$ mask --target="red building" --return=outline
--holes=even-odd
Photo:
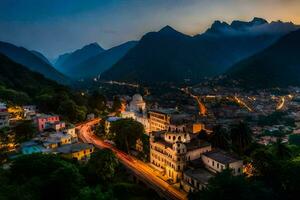
[[[60,120],[58,115],[44,115],[37,117],[37,120],[36,118],[37,122],[38,130],[41,132],[45,129],[46,125],[46,123],[52,123],[59,122]]]

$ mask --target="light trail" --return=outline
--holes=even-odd
[[[154,187],[156,191],[165,196],[169,199],[178,200],[187,200],[187,193],[183,191],[177,189],[172,186],[166,182],[156,175],[154,171],[150,166],[143,162],[129,155],[124,152],[119,150],[111,144],[106,143],[102,140],[92,133],[90,126],[91,123],[87,125],[81,124],[79,128],[79,137],[83,141],[87,143],[91,143],[95,145],[95,147],[102,149],[106,148],[110,149],[114,152],[121,163],[123,164],[135,174],[141,178]]]
[[[188,89],[189,88],[181,88],[180,90],[184,92],[188,95],[195,99],[198,104],[199,112],[200,115],[205,116],[206,116],[207,112],[207,110],[204,104],[200,99],[198,96],[192,94]]]
[[[248,111],[253,112],[253,111],[246,103],[236,96],[234,96],[234,100],[239,104],[247,109]]]
[[[280,110],[283,109],[283,108],[285,104],[285,97],[281,97],[281,101],[277,107],[276,110]]]

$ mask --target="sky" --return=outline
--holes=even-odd
[[[203,32],[211,25],[214,20],[219,20],[229,22],[236,19],[250,21],[254,17],[261,17],[271,21],[291,21],[300,25],[300,0],[0,0],[0,40],[10,42],[16,45],[30,49],[39,51],[51,59],[61,54],[75,50],[89,43],[96,42],[106,49],[110,48],[130,40],[139,40],[146,33],[150,31],[156,31],[168,24],[177,30],[190,35],[194,35]]]

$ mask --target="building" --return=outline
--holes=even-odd
[[[43,115],[45,114],[38,116],[36,119],[37,126],[39,131],[42,132],[46,127],[46,123],[52,123],[59,122],[60,120],[59,116],[57,115]]]
[[[186,167],[188,162],[197,159],[199,159],[204,152],[211,151],[211,145],[204,141],[197,139],[195,135],[182,131],[184,130],[177,129],[177,131],[164,131],[156,132],[150,135],[150,163],[159,169],[164,172],[167,177],[174,182],[178,182],[182,178],[182,174]]]
[[[63,131],[65,133],[70,135],[72,139],[72,142],[76,142],[78,141],[78,137],[76,133],[76,129],[74,125],[72,124],[68,124]]]
[[[29,120],[33,118],[35,115],[36,117],[37,111],[37,107],[34,105],[24,105],[26,106],[22,106],[22,108],[24,112],[24,118],[28,119]]]
[[[225,169],[232,169],[234,175],[239,175],[243,173],[243,161],[238,158],[234,155],[224,151],[220,150],[213,150],[215,151],[211,151],[203,153],[201,156],[202,161],[206,168],[210,171],[214,173],[217,173],[222,171]]]
[[[121,117],[124,118],[130,118],[135,120],[136,118],[135,112],[131,111],[125,111],[121,113]]]
[[[94,151],[94,147],[92,144],[80,143],[76,143],[74,144],[70,144],[59,147],[54,151],[59,154],[60,154],[64,157],[71,159],[75,159],[79,161],[87,160],[91,157],[90,156]]]
[[[144,126],[145,133],[148,135],[150,132],[150,124],[148,118],[144,116],[137,116],[135,120],[140,123]]]
[[[45,153],[49,152],[48,150],[37,142],[35,141],[29,141],[22,143],[20,146],[20,151],[23,155],[27,155],[37,153]]]
[[[207,171],[207,170],[199,168],[200,169],[189,169],[185,171],[184,171],[182,180],[181,181],[181,187],[187,192],[193,192],[198,191],[204,188],[208,183],[209,179],[213,178],[215,176]]]
[[[177,113],[177,110],[173,109],[153,109],[148,112],[149,116],[149,120],[151,133],[153,131],[158,131],[167,130],[168,127],[171,121],[171,115]]]
[[[46,146],[50,145],[52,147],[55,143],[55,146],[62,146],[67,144],[71,144],[72,142],[72,136],[68,134],[60,132],[56,132],[58,133],[53,133],[48,136],[45,140],[44,142],[44,146]]]
[[[189,114],[184,113],[180,113],[178,110],[174,109],[157,109],[153,110],[149,110],[149,119],[150,131],[157,131],[168,130],[166,129],[173,126],[178,127],[184,127],[185,130],[190,133],[197,133],[204,129],[204,124],[199,122],[196,122],[194,116]]]
[[[5,103],[1,103],[0,101],[0,129],[6,127],[10,126],[9,125],[9,115],[7,107]]]
[[[46,129],[50,129],[55,131],[57,132],[62,130],[65,129],[66,125],[65,126],[65,122],[57,121],[55,122],[47,122],[46,121],[44,130]]]
[[[130,103],[129,104],[129,110],[136,113],[144,113],[146,110],[146,104],[143,99],[141,95],[139,94],[135,94],[132,99]]]

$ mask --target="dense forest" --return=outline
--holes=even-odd
[[[67,87],[45,78],[43,75],[32,71],[21,65],[14,62],[7,57],[0,54],[0,100],[12,105],[19,105],[34,104],[38,106],[41,112],[48,113],[54,113],[62,115],[63,118],[71,122],[78,122],[84,120],[86,116],[86,114],[92,112],[96,114],[101,114],[105,108],[106,103],[105,97],[97,92],[90,94],[86,94],[74,91]]]

